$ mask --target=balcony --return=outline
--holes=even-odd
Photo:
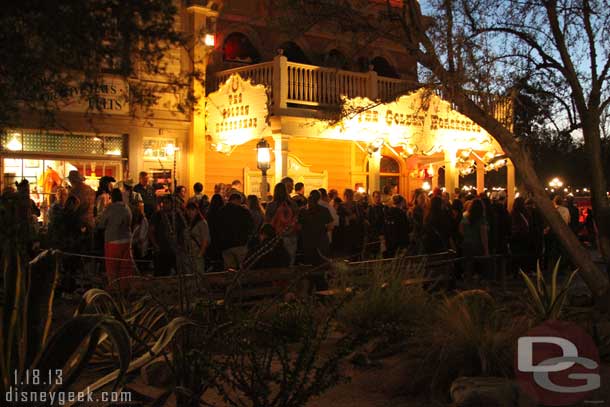
[[[280,111],[280,109],[322,109],[330,107],[336,107],[340,105],[342,96],[353,97],[367,97],[372,100],[390,101],[401,95],[422,86],[416,82],[379,76],[374,70],[364,73],[355,72],[298,63],[288,61],[284,56],[278,55],[272,61],[221,71],[214,74],[208,91],[214,91],[232,75],[237,73],[245,79],[251,79],[253,84],[264,84],[269,90],[273,114],[289,114],[289,111]]]
[[[271,104],[270,111],[275,115],[297,115],[304,111],[298,109],[320,110],[340,106],[342,96],[353,97],[366,97],[374,101],[378,100],[385,103],[390,102],[402,95],[420,88],[423,84],[413,81],[378,76],[375,71],[362,73],[291,62],[284,56],[278,55],[272,61],[216,72],[209,84],[208,92],[213,92],[233,74],[238,73],[243,79],[251,79],[253,84],[262,84],[267,87]],[[489,112],[507,128],[512,129],[513,111],[510,98],[486,93],[471,92],[470,97],[479,107]],[[443,97],[441,90],[435,90],[439,97]]]

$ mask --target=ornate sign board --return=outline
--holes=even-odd
[[[450,104],[432,92],[422,89],[408,95],[402,96],[394,102],[383,104],[376,103],[367,98],[344,99],[343,111],[345,117],[339,125],[323,130],[321,134],[327,138],[349,139],[359,141],[372,142],[380,138],[393,147],[410,145],[420,152],[430,152],[441,151],[448,148],[456,149],[492,150],[501,151],[500,147],[488,133],[467,117],[451,108]]]
[[[244,80],[239,74],[234,74],[216,91],[208,95],[206,107],[207,122],[206,135],[211,138],[211,143],[218,151],[222,151],[229,147],[243,144],[255,138],[260,138],[267,127],[266,123],[268,114],[267,101],[267,93],[264,85],[252,85],[251,80]]]
[[[90,112],[95,113],[100,112],[105,114],[122,115],[128,115],[130,110],[128,102],[129,98],[129,87],[126,81],[122,78],[105,75],[99,83],[95,84],[83,82],[75,82],[68,86],[67,90],[69,97],[59,103],[59,109],[64,111],[77,112]]]

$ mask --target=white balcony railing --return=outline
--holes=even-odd
[[[275,57],[273,61],[217,72],[214,77],[212,91],[216,89],[234,73],[238,73],[244,78],[250,78],[254,84],[262,84],[269,87],[273,106],[281,108],[294,107],[330,106],[340,104],[341,96],[356,97],[367,97],[373,100],[381,99],[389,101],[417,87],[414,82],[391,78],[379,77],[376,72],[372,71],[365,73],[354,72],[298,63],[290,62],[283,56],[279,55]]]
[[[391,101],[408,92],[418,88],[422,85],[412,81],[378,76],[376,72],[372,71],[365,73],[354,72],[298,63],[290,62],[283,55],[278,55],[271,61],[217,72],[214,77],[213,88],[209,91],[214,91],[234,73],[238,73],[245,79],[250,78],[254,84],[262,84],[268,86],[273,110],[299,107],[304,108],[334,106],[340,105],[341,96],[354,97],[367,97],[372,100]],[[471,97],[474,102],[487,109],[491,109],[495,117],[505,125],[512,122],[512,105],[508,98],[489,95],[483,96],[474,92]],[[439,89],[437,93],[442,97],[442,93]]]

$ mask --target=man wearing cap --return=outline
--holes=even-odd
[[[73,196],[77,198],[80,203],[78,208],[82,224],[87,227],[88,231],[92,231],[95,225],[94,215],[95,195],[95,191],[89,186],[84,183],[85,179],[76,169],[69,172],[68,179],[71,185],[69,192],[69,196]]]

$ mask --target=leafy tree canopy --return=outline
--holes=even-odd
[[[0,16],[0,129],[21,125],[22,119],[21,114],[30,110],[35,110],[48,120],[52,120],[59,104],[74,97],[76,83],[81,98],[95,97],[105,73],[133,79],[144,73],[151,75],[164,75],[168,83],[179,84],[179,78],[170,76],[164,57],[169,50],[185,45],[186,40],[176,26],[175,19],[177,9],[171,0],[21,0],[4,2]],[[151,106],[155,101],[154,92],[145,88],[137,81],[130,81],[130,103]]]

